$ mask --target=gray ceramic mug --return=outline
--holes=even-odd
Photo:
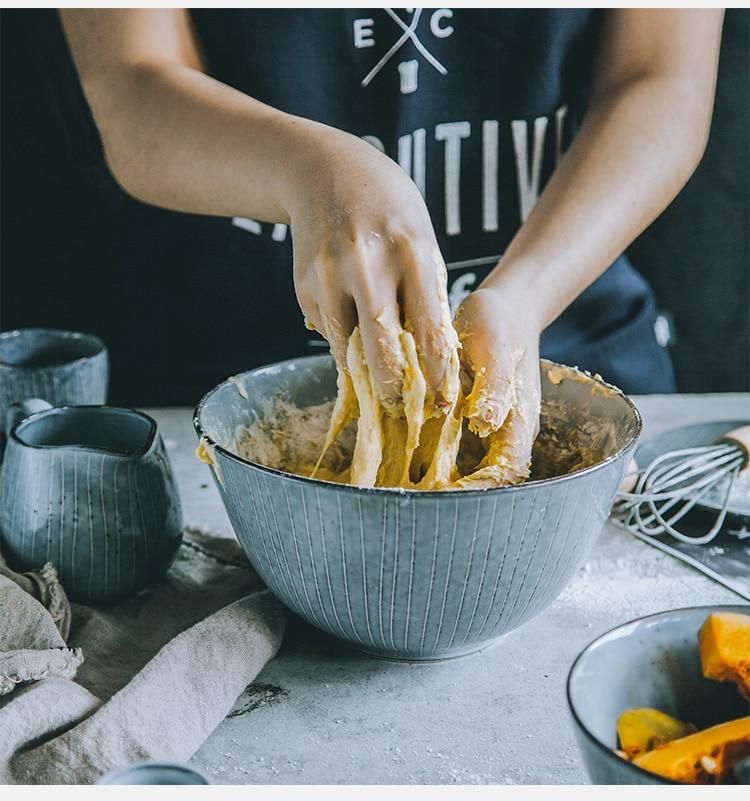
[[[181,784],[208,785],[208,781],[203,774],[185,765],[174,763],[145,762],[122,767],[109,772],[97,780],[96,784],[133,785],[177,785]]]
[[[94,335],[49,329],[30,328],[0,333],[0,423],[4,418],[11,404],[31,398],[42,398],[54,406],[87,404],[98,405],[106,402],[109,369],[107,349],[102,341]]]
[[[64,588],[72,599],[86,602],[119,598],[133,594],[162,576],[175,555],[182,536],[182,509],[168,457],[154,419],[140,412],[125,408],[101,406],[74,406],[53,408],[46,402],[35,399],[12,405],[6,417],[7,442],[0,472],[0,536],[3,554],[15,569],[37,569],[50,561],[57,569]]]

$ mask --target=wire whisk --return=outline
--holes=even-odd
[[[656,458],[644,469],[637,468],[626,476],[616,500],[615,513],[627,529],[651,536],[667,534],[684,543],[698,545],[708,544],[717,536],[728,514],[731,495],[738,476],[750,466],[750,426],[743,426],[724,435],[715,445],[687,448],[666,453]],[[675,527],[707,494],[720,487],[722,502],[716,505],[719,511],[713,525],[706,534],[699,536],[687,536]],[[632,487],[627,487],[628,478]]]

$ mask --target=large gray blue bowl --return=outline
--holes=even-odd
[[[264,402],[281,396],[302,407],[326,402],[336,395],[335,368],[329,356],[303,358],[254,370],[224,382],[205,396],[196,409],[195,429],[212,447],[219,469],[212,471],[235,532],[251,563],[272,591],[288,607],[314,625],[366,651],[395,659],[424,660],[453,657],[482,649],[541,612],[557,597],[582,563],[603,526],[641,428],[640,415],[630,400],[617,390],[604,391],[585,380],[548,381],[545,363],[542,369],[542,397],[569,405],[571,433],[580,425],[600,422],[610,431],[603,460],[593,466],[562,477],[529,482],[517,487],[470,491],[424,492],[359,488],[303,478],[244,460],[230,451],[237,427],[263,416]]]
[[[750,605],[734,606],[702,606],[669,611],[641,618],[620,626],[599,637],[582,652],[571,669],[568,680],[568,701],[577,741],[590,777],[595,784],[673,784],[622,759],[614,753],[617,743],[616,725],[618,716],[627,709],[650,707],[695,724],[699,729],[748,715],[748,706],[733,684],[713,682],[702,677],[697,636],[701,625],[710,614],[719,611],[750,613]]]

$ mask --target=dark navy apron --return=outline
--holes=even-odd
[[[424,195],[449,273],[449,298],[453,309],[488,274],[532,208],[581,122],[603,13],[593,10],[461,10],[442,8],[400,10],[192,10],[193,20],[210,75],[278,109],[335,126],[360,136],[401,164]],[[124,361],[140,358],[140,367],[154,382],[169,380],[186,403],[228,375],[266,362],[324,350],[325,343],[304,328],[293,290],[291,240],[289,228],[245,218],[223,219],[181,215],[148,207],[120,194],[110,206],[109,224],[122,244],[112,269],[122,280],[125,295],[140,293],[132,278],[134,271],[148,273],[153,291],[142,293],[141,319],[160,330],[160,343],[130,331],[110,346]],[[624,257],[619,259],[543,333],[542,355],[596,372],[631,393],[674,391],[674,380],[668,353],[657,341],[654,328],[658,312],[651,289]]]

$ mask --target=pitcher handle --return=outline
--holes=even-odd
[[[24,401],[14,403],[8,408],[5,419],[5,427],[4,429],[6,437],[10,434],[11,429],[21,420],[33,414],[53,408],[51,404],[44,400],[39,398],[32,398]]]

